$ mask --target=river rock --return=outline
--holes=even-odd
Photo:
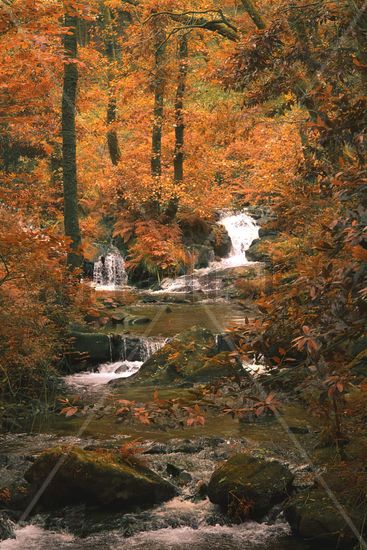
[[[359,548],[356,537],[351,530],[347,523],[346,519],[351,520],[359,532],[364,529],[365,507],[365,502],[361,504],[359,508],[352,507],[350,502],[345,502],[345,498],[328,483],[332,493],[342,508],[343,515],[323,489],[319,488],[315,488],[305,492],[300,493],[290,499],[285,510],[285,515],[291,526],[293,533],[308,541],[312,541],[312,547],[323,548],[335,548],[346,549]],[[348,487],[344,487],[345,492],[350,492]]]
[[[214,255],[213,248],[208,245],[194,245],[189,248],[196,257],[195,262],[195,268],[199,269],[208,267],[210,262],[214,260]]]
[[[231,251],[232,246],[232,242],[230,237],[227,231],[224,226],[220,225],[219,224],[215,232],[215,237],[213,247],[215,255],[221,258],[223,258],[229,255]]]
[[[231,515],[243,520],[247,518],[261,519],[274,505],[284,501],[291,492],[293,476],[287,467],[276,461],[267,461],[263,459],[253,457],[248,454],[236,454],[215,470],[210,480],[208,488],[208,495],[211,502],[219,505]]]
[[[68,363],[72,372],[75,372],[85,370],[85,364],[94,365],[119,359],[119,338],[114,338],[102,333],[93,333],[73,332],[71,336],[71,349],[66,355]]]
[[[52,476],[41,497],[40,502],[43,508],[52,509],[71,504],[79,503],[122,510],[134,506],[140,506],[144,507],[168,500],[177,494],[177,490],[173,485],[156,474],[133,458],[128,461],[121,458],[115,453],[106,450],[88,451],[76,447],[68,448],[56,447],[43,452],[25,474],[25,478],[31,485],[33,492],[38,491],[55,467],[57,472]]]
[[[160,386],[169,385],[191,385],[197,382],[209,382],[215,379],[227,376],[237,376],[245,374],[241,366],[235,362],[228,352],[217,354],[217,348],[215,336],[210,330],[197,327],[194,327],[176,336],[148,359],[136,374],[128,378],[115,380],[111,384],[116,386],[135,385]]]
[[[152,320],[152,319],[145,316],[138,316],[128,315],[130,316],[126,316],[124,320],[124,324],[131,325],[140,325],[149,324]]]

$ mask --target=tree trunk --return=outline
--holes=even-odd
[[[121,159],[121,154],[116,129],[113,127],[117,120],[117,103],[114,82],[116,75],[116,67],[117,61],[116,44],[112,18],[110,9],[103,5],[104,31],[104,35],[106,55],[109,63],[108,70],[108,95],[107,118],[107,125],[110,127],[107,132],[107,144],[112,164],[117,166]]]
[[[184,137],[185,127],[183,110],[184,106],[184,99],[186,88],[186,84],[188,68],[188,44],[187,33],[180,37],[178,48],[179,72],[175,103],[175,139],[174,162],[174,181],[179,184],[183,180],[184,174]],[[175,218],[178,207],[178,197],[176,196],[170,200],[169,204],[165,212],[165,222],[169,223]]]
[[[162,151],[162,134],[164,110],[165,77],[165,62],[166,38],[164,30],[157,24],[155,30],[155,61],[154,84],[154,101],[153,116],[152,139],[151,164],[151,173],[153,178],[158,182],[162,173],[161,161]],[[153,200],[149,204],[150,210],[158,216],[160,212],[159,201]]]
[[[162,133],[164,106],[165,76],[164,67],[165,51],[166,47],[165,42],[165,34],[163,30],[157,29],[156,33],[155,50],[155,65],[154,88],[154,105],[153,116],[152,145],[151,170],[153,177],[161,177],[161,155]]]
[[[82,258],[80,251],[81,238],[79,223],[77,184],[76,141],[76,130],[75,126],[76,110],[76,100],[78,77],[78,68],[75,61],[77,54],[77,17],[66,14],[64,20],[64,26],[69,28],[69,33],[65,35],[63,41],[66,59],[64,66],[63,91],[62,98],[62,144],[63,166],[64,210],[64,217],[65,235],[70,238],[71,251],[69,252],[67,261],[69,266],[73,268],[81,266]]]
[[[266,24],[259,12],[257,8],[252,0],[241,0],[243,6],[253,22],[259,30],[262,30],[266,28]]]
[[[183,105],[186,88],[186,84],[188,68],[188,44],[187,35],[182,35],[179,42],[179,49],[178,53],[179,65],[179,74],[175,104],[175,141],[174,164],[174,178],[175,182],[180,182],[183,180],[184,160],[184,132],[185,128],[183,110],[184,105]]]

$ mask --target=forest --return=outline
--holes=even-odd
[[[104,549],[203,550],[270,550],[367,549],[367,92],[367,1],[357,0],[0,0],[0,549]]]

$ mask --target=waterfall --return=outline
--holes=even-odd
[[[110,360],[111,364],[113,361],[113,357],[112,340],[112,335],[108,335],[109,344]]]
[[[168,339],[165,339],[161,338],[163,339],[158,339],[154,340],[150,339],[146,339],[142,340],[142,358],[144,362],[148,359],[158,351],[167,343]]]
[[[245,212],[237,214],[224,215],[221,219],[219,223],[225,227],[231,239],[232,245],[232,249],[230,255],[218,264],[224,267],[237,267],[249,263],[245,254],[251,244],[258,236],[259,229],[254,220]]]
[[[192,274],[183,275],[175,279],[166,279],[161,282],[161,290],[155,292],[182,292],[186,293],[203,292],[215,292],[220,290],[221,286],[221,281],[216,278],[216,272],[224,269],[237,267],[252,263],[247,260],[246,253],[251,244],[258,236],[259,229],[252,217],[244,211],[240,213],[224,213],[218,222],[225,227],[231,239],[232,244],[232,248],[229,256],[218,261],[211,262],[208,268],[195,269]]]
[[[136,373],[144,362],[165,345],[168,340],[163,338],[155,339],[134,337],[121,335],[120,360],[113,362],[111,348],[111,362],[99,365],[96,372],[87,371],[68,376],[65,379],[66,383],[73,386],[84,387],[93,387],[97,388],[108,383],[109,381],[121,378],[126,378],[131,376]]]
[[[106,255],[102,255],[94,265],[93,280],[94,285],[97,290],[115,290],[126,285],[127,281],[127,277],[124,260],[119,250],[115,247],[111,246],[108,250]]]
[[[139,361],[144,362],[165,345],[168,340],[163,338],[155,339],[121,335],[121,340],[120,357],[122,361]]]

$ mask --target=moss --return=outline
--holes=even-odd
[[[189,374],[190,381],[199,382],[209,382],[218,378],[237,376],[243,376],[244,372],[242,367],[232,356],[231,352],[223,352],[208,359],[207,360],[202,367],[193,369]]]
[[[286,516],[291,525],[293,532],[305,539],[311,541],[315,544],[319,544],[326,548],[354,548],[357,541],[347,522],[352,521],[358,531],[363,528],[365,512],[365,505],[359,509],[351,506],[345,502],[340,498],[340,494],[332,487],[332,495],[338,502],[342,509],[342,513],[324,490],[317,488],[305,493],[298,494],[289,501],[285,511]]]
[[[247,454],[237,454],[220,466],[213,474],[209,483],[208,490],[209,499],[214,503],[218,504],[232,515],[242,518],[251,517],[259,520],[276,504],[284,500],[290,492],[293,476],[285,466],[276,461],[267,461],[261,458],[256,458]]]
[[[120,509],[136,505],[148,505],[167,500],[175,495],[176,491],[173,486],[146,467],[134,461],[124,461],[119,458],[118,454],[105,451],[86,451],[76,447],[70,448],[56,447],[42,453],[26,473],[25,477],[31,484],[34,491],[38,490],[53,472],[53,475],[41,498],[41,503],[48,508],[52,508],[77,502],[84,502],[90,505],[111,507]]]
[[[144,364],[137,374],[129,378],[115,381],[113,385],[117,386],[140,385],[159,386],[176,385],[190,385],[197,382],[208,382],[223,377],[244,376],[245,372],[239,362],[234,362],[233,358],[229,352],[218,353],[216,340],[212,332],[206,329],[195,327],[180,334],[158,351],[149,359]]]
[[[198,327],[194,327],[175,337],[149,359],[144,364],[137,374],[127,379],[122,379],[115,382],[114,385],[118,386],[135,385],[177,385],[190,382],[190,375],[205,365],[209,358],[213,357],[217,353],[215,337],[211,331]]]

